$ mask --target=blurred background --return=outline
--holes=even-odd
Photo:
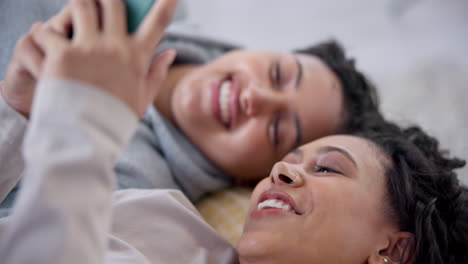
[[[289,1],[279,0],[186,0],[183,23],[176,23],[173,30],[211,37],[239,44],[248,48],[262,48],[288,50],[302,47],[334,37],[343,43],[349,54],[356,58],[358,67],[370,76],[379,89],[383,110],[386,116],[403,124],[418,123],[438,138],[443,146],[456,155],[468,160],[468,0],[356,0],[352,1],[336,0],[293,0]],[[458,171],[464,182],[468,185],[468,168]]]

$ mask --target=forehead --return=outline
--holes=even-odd
[[[296,103],[298,112],[304,127],[304,134],[303,142],[308,142],[320,137],[336,133],[343,119],[343,97],[341,85],[335,73],[323,62],[318,58],[314,56],[299,54],[294,54],[301,64],[303,68],[302,81],[298,90],[298,94]]]

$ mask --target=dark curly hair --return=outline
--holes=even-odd
[[[466,161],[456,158],[449,158],[447,151],[440,151],[438,140],[428,135],[420,128],[415,126],[403,129],[391,123],[382,123],[358,135],[375,143],[386,154],[391,163],[386,167],[387,197],[389,208],[388,213],[390,218],[395,220],[401,231],[412,232],[413,237],[405,251],[411,256],[406,263],[423,264],[431,264],[442,263],[453,264],[468,263],[468,189],[461,185],[454,170],[463,167]]]
[[[295,53],[314,56],[319,58],[323,62],[336,74],[341,84],[344,99],[343,112],[343,120],[338,133],[351,133],[360,130],[369,123],[375,123],[384,120],[379,110],[379,100],[376,88],[366,77],[364,74],[356,69],[354,59],[346,57],[345,51],[340,43],[335,40],[330,40],[307,48],[294,51]]]

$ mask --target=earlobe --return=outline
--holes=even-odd
[[[388,238],[388,243],[386,247],[381,249],[372,259],[374,261],[369,261],[369,263],[410,263],[410,261],[413,257],[413,233],[399,231],[391,234]]]
[[[386,249],[390,247],[391,243],[391,239],[389,237],[385,237],[385,239],[378,244],[375,249],[369,257],[367,261],[368,264],[382,264],[391,263],[389,262],[385,262],[389,260],[389,259],[386,252]]]

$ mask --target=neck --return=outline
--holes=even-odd
[[[174,66],[169,69],[168,73],[156,98],[155,99],[153,104],[163,116],[171,122],[175,123],[174,115],[173,114],[171,104],[172,106],[172,99],[173,93],[179,82],[186,74],[197,67],[196,65],[182,65],[178,66]]]

